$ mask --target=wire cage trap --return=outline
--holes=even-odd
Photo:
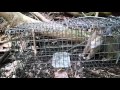
[[[120,49],[119,34],[110,36],[104,35],[101,34],[99,30],[99,33],[96,28],[91,28],[94,30],[88,31],[90,30],[85,31],[83,27],[83,29],[79,28],[78,27],[74,29],[67,26],[68,27],[63,28],[59,25],[55,27],[54,23],[49,25],[48,24],[49,23],[41,24],[36,25],[38,24],[28,23],[30,24],[24,24],[18,27],[12,28],[6,32],[9,38],[9,39],[12,43],[11,49],[12,49],[13,56],[14,56],[16,60],[21,60],[23,64],[21,69],[25,71],[24,72],[20,72],[18,76],[21,77],[29,77],[31,76],[26,76],[25,72],[33,72],[32,76],[30,77],[45,77],[43,76],[51,77],[53,77],[48,74],[53,74],[54,71],[60,68],[67,70],[68,72],[75,71],[76,71],[82,75],[82,72],[83,68],[108,67],[119,66],[120,61],[119,60],[119,53]],[[42,72],[47,72],[47,74],[45,73],[47,75],[42,75],[41,71]],[[94,32],[96,36],[92,39],[91,35],[95,35],[93,34]],[[73,74],[69,73],[69,74],[71,78]],[[47,70],[49,71],[45,71],[45,68],[49,69]],[[51,26],[53,28],[47,27],[51,25]],[[88,57],[90,58],[88,60],[87,56]],[[17,70],[20,71],[20,69]]]

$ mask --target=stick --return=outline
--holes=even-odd
[[[46,19],[43,15],[38,12],[29,12],[34,15],[41,20],[45,22],[50,22],[50,20]]]
[[[71,15],[74,16],[80,16],[80,13],[78,12],[66,12],[66,13]]]
[[[35,37],[34,28],[32,31],[33,40],[34,48],[34,55],[36,58],[37,51],[36,46]]]
[[[116,65],[118,62],[120,57],[120,53],[118,53],[117,57],[118,56],[116,61]]]
[[[99,12],[96,12],[95,17],[98,17],[99,16]]]
[[[10,50],[6,52],[5,53],[1,58],[0,60],[0,64],[4,63],[7,59],[8,61],[8,59],[10,55],[11,50]]]

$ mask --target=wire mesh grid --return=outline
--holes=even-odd
[[[16,33],[15,31],[11,31],[15,34],[8,35],[9,39],[12,40],[12,47],[11,48],[14,52],[13,56],[14,56],[16,60],[22,60],[22,64],[23,62],[24,64],[22,67],[23,72],[19,71],[22,69],[17,69],[18,72],[21,72],[16,74],[20,77],[53,77],[51,74],[58,68],[62,68],[68,71],[69,72],[69,76],[72,77],[73,73],[70,72],[75,71],[76,71],[82,75],[81,73],[82,73],[83,68],[87,68],[104,67],[111,67],[119,65],[120,61],[119,60],[119,53],[120,49],[119,44],[120,44],[119,40],[119,36],[118,34],[113,36],[104,36],[100,35],[96,36],[93,40],[89,40],[90,36],[94,33],[95,30],[91,31],[93,32],[86,31],[86,32],[81,29],[76,30],[76,32],[73,32],[73,30],[69,28],[69,38],[68,35],[67,37],[68,33],[63,31],[62,33],[56,30],[52,31],[51,31],[48,29],[45,30],[47,31],[43,31],[42,34],[38,31],[40,30],[33,29],[29,29],[24,32],[23,33],[23,28],[16,28]],[[89,41],[90,41],[90,45],[89,43],[88,48],[89,46],[88,50],[89,52],[86,51],[84,57],[79,56],[84,52],[85,48]],[[87,55],[91,55],[90,59],[88,60],[86,60],[85,55],[87,58]],[[32,74],[28,76],[25,75],[28,75],[24,72],[32,72]],[[89,32],[91,34],[85,37],[84,34]],[[83,41],[79,41],[80,38]],[[43,73],[42,72],[47,75],[42,75]],[[13,41],[13,38],[17,38],[18,39],[14,39]],[[47,70],[47,72],[45,68],[49,69]],[[22,30],[22,33],[19,33],[21,32]],[[59,62],[56,61],[58,60]],[[18,29],[18,33],[17,31]],[[57,63],[57,67],[56,65]]]

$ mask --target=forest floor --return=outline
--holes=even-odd
[[[1,65],[0,72],[0,77],[3,78],[56,78],[60,77],[67,78],[120,78],[120,68],[119,64],[118,66],[108,67],[94,68],[90,69],[92,68],[85,68],[80,65],[82,64],[72,64],[73,66],[67,69],[54,69],[51,65],[50,63],[44,64],[40,64],[41,62],[40,60],[30,61],[30,60],[25,62],[25,61],[23,62],[19,60],[12,60],[11,62],[7,63],[5,63],[2,67]],[[40,13],[48,19],[51,20],[62,20],[66,18],[71,18],[72,16],[73,15],[63,13],[63,12],[42,12]],[[24,14],[30,17],[35,18],[35,17],[28,13],[24,12]],[[79,66],[77,67],[76,65],[77,65]],[[1,21],[0,23],[2,23]],[[2,53],[1,54],[2,56]]]

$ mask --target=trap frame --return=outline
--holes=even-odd
[[[75,38],[71,36],[72,40],[67,38],[61,37],[63,36],[62,35],[66,33],[64,33],[60,35],[62,36],[60,37],[54,37],[54,35],[52,37],[52,34],[56,34],[56,36],[58,35],[59,36],[59,32],[55,31],[51,32],[51,30],[49,34],[49,30],[47,28],[47,34],[46,31],[41,34],[38,30],[36,31],[35,29],[31,29],[29,30],[24,31],[26,32],[13,31],[11,29],[11,34],[7,34],[9,38],[10,41],[12,41],[12,45],[11,48],[14,53],[13,54],[16,60],[22,60],[24,64],[25,63],[23,68],[24,70],[28,70],[30,72],[34,72],[35,75],[33,75],[34,78],[37,73],[39,72],[34,69],[39,68],[39,69],[46,68],[47,68],[54,71],[55,70],[62,67],[63,68],[69,71],[72,67],[72,70],[76,70],[80,73],[82,72],[82,68],[108,67],[119,66],[120,64],[119,58],[120,44],[119,40],[119,35],[117,34],[118,36],[102,36],[103,43],[102,43],[98,46],[97,47],[98,50],[94,53],[93,57],[90,58],[90,60],[86,60],[82,58],[79,56],[83,51],[86,46],[88,38],[84,37],[80,37],[83,38],[83,41],[81,42],[77,39],[78,37]],[[63,62],[66,57],[60,55],[60,53],[60,52],[63,53],[63,52],[69,54],[68,57],[70,57],[70,66],[67,66],[68,64],[66,66],[62,65],[61,67],[60,66],[56,67],[53,66],[53,60],[57,59],[60,56],[61,57],[62,57]],[[82,35],[82,30],[80,30],[79,31]],[[18,39],[14,39],[13,41],[13,37]],[[86,55],[90,53],[89,51]],[[24,28],[18,29],[21,30]],[[57,56],[54,54],[57,53]],[[32,68],[32,71],[29,69]],[[51,36],[49,35],[51,33]],[[101,40],[100,38],[99,40]],[[95,47],[94,49],[96,49]],[[58,57],[56,58],[54,57]],[[68,60],[67,58],[66,60]],[[68,61],[66,62],[68,63]],[[39,75],[41,75],[40,73]],[[22,77],[21,75],[20,77]],[[15,34],[12,34],[13,33]]]

